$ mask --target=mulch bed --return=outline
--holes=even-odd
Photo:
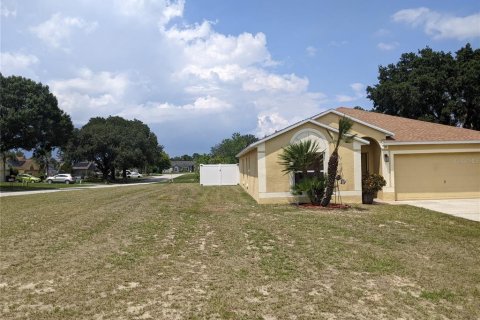
[[[303,204],[302,204],[297,205],[301,208],[305,209],[324,210],[345,210],[351,208],[351,206],[344,204],[339,204],[331,203],[327,206],[325,207],[318,205],[314,205],[309,203],[305,203]]]

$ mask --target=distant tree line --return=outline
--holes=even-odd
[[[236,156],[239,152],[252,143],[258,141],[258,138],[251,134],[242,135],[239,133],[233,133],[231,137],[224,139],[219,143],[211,147],[210,153],[205,153],[201,154],[197,153],[193,153],[190,157],[190,155],[176,156],[170,160],[176,161],[180,160],[195,161],[196,165],[205,164],[234,164],[238,162]]]

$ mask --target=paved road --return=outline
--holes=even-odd
[[[137,183],[119,184],[95,184],[86,186],[57,189],[38,190],[26,191],[0,192],[0,197],[28,195],[43,193],[62,192],[75,191],[89,189],[111,188],[122,187],[127,187],[147,184],[151,184],[161,182],[165,182],[180,176],[184,174],[166,174],[159,176],[149,176],[142,180]]]
[[[424,208],[432,210],[475,221],[480,221],[480,199],[450,199],[446,200],[417,200],[388,202],[391,204],[405,204]]]

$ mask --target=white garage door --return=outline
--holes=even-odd
[[[395,188],[397,200],[465,198],[480,197],[480,152],[472,152],[470,153],[449,153],[415,154],[397,154],[394,159],[395,163],[394,167],[395,173]]]

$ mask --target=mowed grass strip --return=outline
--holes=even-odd
[[[349,211],[307,210],[288,205],[258,205],[239,187],[202,187],[196,184],[174,183],[53,193],[1,198],[0,239],[0,319],[317,319],[430,318],[477,319],[480,301],[480,225],[476,223],[409,206],[355,206]]]
[[[13,192],[26,191],[45,190],[60,189],[71,188],[86,187],[94,185],[93,184],[87,183],[71,183],[73,184],[55,183],[49,184],[45,182],[35,183],[31,183],[9,182],[0,182],[0,192]]]

